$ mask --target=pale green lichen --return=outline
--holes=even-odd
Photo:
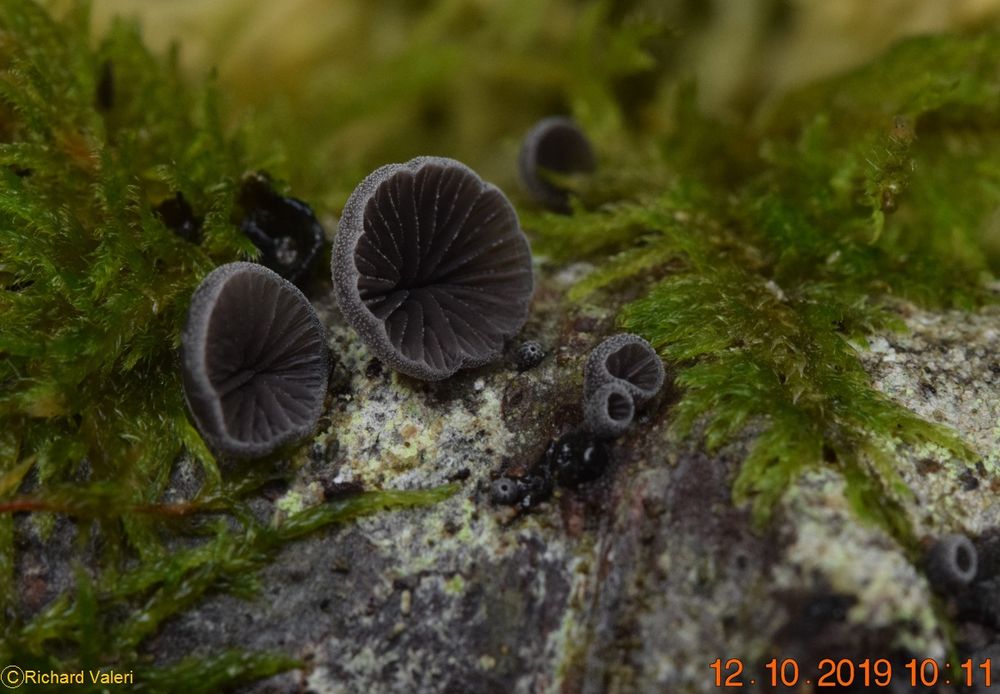
[[[942,659],[948,651],[947,634],[927,583],[892,537],[879,528],[858,524],[846,497],[844,480],[830,471],[818,470],[804,474],[782,501],[782,511],[786,516],[790,542],[785,555],[786,561],[774,571],[774,579],[777,585],[789,590],[799,590],[817,580],[822,581],[813,588],[853,597],[855,601],[847,612],[847,619],[862,629],[891,628],[895,630],[894,645],[909,652]]]

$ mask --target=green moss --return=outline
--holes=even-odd
[[[735,481],[735,499],[752,501],[757,519],[764,520],[789,484],[808,466],[830,464],[843,471],[851,500],[861,516],[878,521],[913,548],[901,502],[910,494],[895,470],[894,445],[930,441],[962,460],[976,455],[953,432],[923,420],[874,391],[855,353],[872,331],[900,327],[892,303],[898,297],[934,307],[971,307],[992,300],[983,283],[998,266],[993,215],[1000,201],[1000,131],[996,127],[1000,37],[990,34],[975,38],[939,36],[906,41],[866,68],[786,97],[771,106],[756,128],[728,128],[697,116],[691,89],[675,90],[673,129],[658,136],[660,157],[643,165],[651,186],[639,179],[630,194],[610,205],[583,185],[573,215],[561,218],[543,215],[530,219],[544,249],[558,257],[612,255],[573,291],[578,300],[627,282],[645,282],[650,292],[621,309],[621,326],[646,336],[674,366],[683,395],[674,412],[674,432],[683,436],[698,426],[711,450],[733,439],[752,425],[758,433]]]
[[[198,533],[210,538],[190,548],[160,552],[131,569],[119,572],[111,568],[92,580],[85,569],[78,569],[76,594],[63,594],[28,620],[11,620],[4,625],[0,657],[25,669],[65,672],[112,663],[120,670],[136,668],[136,682],[153,691],[168,690],[213,691],[295,667],[295,661],[277,655],[230,652],[187,660],[161,669],[145,665],[139,651],[143,640],[155,632],[164,620],[197,603],[210,591],[224,589],[249,597],[255,593],[254,572],[291,541],[328,526],[345,523],[365,515],[396,509],[418,507],[439,502],[458,490],[453,484],[425,491],[392,491],[365,493],[346,500],[308,508],[287,517],[278,525],[260,523],[245,509],[233,508],[241,522],[238,530],[223,518],[198,528]]]
[[[0,51],[0,100],[4,126],[0,142],[0,341],[0,426],[8,435],[0,464],[6,476],[33,471],[41,488],[77,483],[82,475],[121,506],[158,500],[172,464],[184,446],[197,456],[210,480],[219,480],[215,464],[186,419],[176,358],[180,329],[191,292],[202,276],[218,263],[253,254],[253,248],[230,221],[235,183],[245,166],[237,139],[222,131],[211,90],[194,94],[182,87],[175,69],[156,61],[143,48],[134,29],[120,23],[96,51],[87,45],[87,14],[81,8],[59,23],[31,2],[0,2],[4,41]],[[192,245],[164,225],[152,208],[179,190],[204,220],[204,243]],[[122,526],[140,552],[155,550],[146,521],[130,519]],[[112,66],[114,99],[106,109],[97,104],[97,87],[105,64]]]
[[[148,689],[211,691],[293,667],[284,656],[230,652],[205,656],[156,670],[140,657],[142,644],[166,619],[193,605],[210,591],[254,592],[253,573],[285,544],[315,530],[380,510],[433,504],[455,491],[449,487],[421,492],[373,492],[342,502],[298,510],[272,525],[257,521],[242,501],[263,483],[289,472],[272,462],[223,473],[186,416],[176,355],[190,294],[204,275],[219,263],[255,255],[255,249],[234,225],[234,195],[240,176],[256,164],[244,154],[241,131],[223,126],[212,85],[193,92],[181,78],[173,60],[164,62],[147,53],[134,26],[119,22],[96,48],[90,47],[87,7],[79,3],[59,21],[30,1],[2,0],[0,7],[0,351],[0,611],[4,612],[0,650],[2,662],[60,672],[107,665],[137,669],[137,682]],[[76,519],[75,591],[59,595],[37,614],[28,613],[15,592],[14,512],[29,512],[43,534],[52,529],[56,514]],[[166,226],[153,209],[179,191],[203,221],[203,242],[191,244]],[[200,466],[204,484],[194,501],[177,504],[160,503],[176,461],[185,452]],[[85,549],[88,538],[99,537],[101,552],[94,558]]]

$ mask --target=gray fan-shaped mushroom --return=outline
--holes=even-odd
[[[332,262],[335,296],[347,321],[358,331],[373,353],[397,371],[426,380],[444,379],[462,368],[484,364],[500,356],[504,340],[517,333],[526,319],[533,286],[530,249],[513,207],[502,192],[456,160],[422,156],[406,163],[382,166],[362,181],[347,201],[334,243]]]
[[[635,412],[634,400],[628,389],[620,382],[614,381],[602,385],[585,398],[583,407],[585,420],[590,431],[598,436],[606,438],[615,438],[621,436],[631,426]]]
[[[208,274],[194,293],[182,337],[182,372],[186,399],[196,424],[206,442],[220,454],[240,458],[262,457],[291,442],[311,434],[323,407],[330,367],[324,329],[309,301],[295,286],[267,268],[253,263],[237,262],[221,266]]]
[[[613,382],[620,383],[631,395],[637,407],[652,398],[661,388],[665,379],[665,371],[660,357],[647,341],[635,334],[622,333],[606,339],[591,352],[585,365],[584,380],[585,399],[605,384]]]
[[[542,119],[524,136],[519,157],[519,172],[522,185],[536,202],[561,212],[568,209],[568,193],[544,177],[546,171],[561,174],[588,173],[596,168],[596,159],[588,138],[574,121],[561,115]]]

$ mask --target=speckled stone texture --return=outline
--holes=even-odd
[[[748,679],[763,677],[762,664],[772,657],[795,658],[812,673],[821,658],[946,657],[945,621],[955,612],[933,596],[921,568],[880,528],[858,522],[845,497],[843,480],[833,467],[810,471],[782,498],[771,526],[754,528],[747,509],[734,507],[729,490],[753,433],[709,457],[691,440],[677,441],[667,433],[677,393],[669,382],[614,447],[616,458],[604,479],[559,494],[525,516],[490,504],[488,483],[500,469],[534,462],[552,437],[581,426],[582,367],[588,351],[614,330],[611,312],[591,307],[568,309],[562,297],[574,272],[565,272],[540,286],[529,321],[504,362],[459,374],[443,383],[425,383],[393,373],[376,362],[331,305],[318,305],[339,359],[332,379],[333,403],[312,454],[287,492],[262,508],[276,515],[319,500],[323,485],[357,481],[368,487],[416,488],[461,479],[462,492],[433,508],[380,514],[292,545],[262,575],[263,593],[253,602],[219,594],[171,623],[148,646],[164,662],[193,651],[230,646],[284,650],[302,659],[304,668],[255,685],[257,692],[716,692],[710,661],[742,658]],[[998,526],[1000,507],[996,502],[1000,397],[1000,311],[930,314],[904,306],[899,309],[911,332],[877,336],[861,355],[878,388],[922,415],[952,426],[983,455],[979,465],[957,465],[937,450],[895,450],[901,472],[915,495],[905,506],[921,538],[954,531],[977,535]],[[518,373],[512,355],[522,339],[537,339],[551,356],[534,369]],[[958,621],[959,637],[971,647],[986,646],[996,635]]]

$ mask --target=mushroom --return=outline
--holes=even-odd
[[[589,173],[596,168],[596,159],[588,138],[573,120],[562,116],[542,118],[524,137],[519,156],[519,172],[522,185],[536,202],[558,211],[568,211],[568,192],[545,178],[545,171],[560,174]]]
[[[585,401],[603,385],[614,382],[620,384],[629,392],[637,407],[649,400],[659,391],[665,381],[665,371],[660,357],[647,341],[635,334],[622,333],[606,339],[593,350],[587,359],[584,375],[584,385]]]
[[[492,482],[491,489],[491,499],[495,505],[506,505],[510,506],[515,505],[521,501],[525,495],[525,489],[517,480],[506,477],[500,477]]]
[[[291,283],[260,264],[237,262],[220,266],[207,275],[193,295],[182,337],[182,376],[187,403],[196,425],[207,443],[221,454],[238,458],[258,458],[311,434],[322,410],[330,367],[324,329],[308,299]]]
[[[306,203],[295,198],[279,195],[273,188],[267,174],[253,171],[243,177],[238,197],[243,214],[239,224],[241,230],[261,252],[259,262],[289,281],[301,285],[306,281],[325,241],[324,232],[313,211]]]
[[[633,398],[630,392],[621,382],[613,381],[603,385],[586,397],[583,408],[585,419],[589,429],[597,436],[607,438],[616,438],[624,434],[632,423],[634,417],[635,409]]]
[[[463,368],[481,365],[499,357],[505,340],[517,333],[525,322],[533,288],[530,248],[507,196],[459,161],[437,157],[420,157],[403,164],[390,164],[377,169],[359,184],[346,203],[334,243],[332,263],[335,296],[343,314],[378,358],[401,373],[425,380],[440,380]]]
[[[588,432],[579,431],[569,433],[550,443],[542,457],[542,465],[556,481],[565,486],[573,486],[596,479],[603,473],[610,463],[612,458],[611,450],[607,443]]]
[[[942,537],[935,542],[928,551],[926,558],[926,571],[931,584],[939,590],[946,591],[967,586],[975,578],[977,571],[977,551],[970,539],[963,534],[950,534]]]
[[[523,343],[517,350],[515,354],[515,364],[518,371],[522,372],[533,368],[542,362],[546,355],[543,346],[537,341],[531,340]]]

